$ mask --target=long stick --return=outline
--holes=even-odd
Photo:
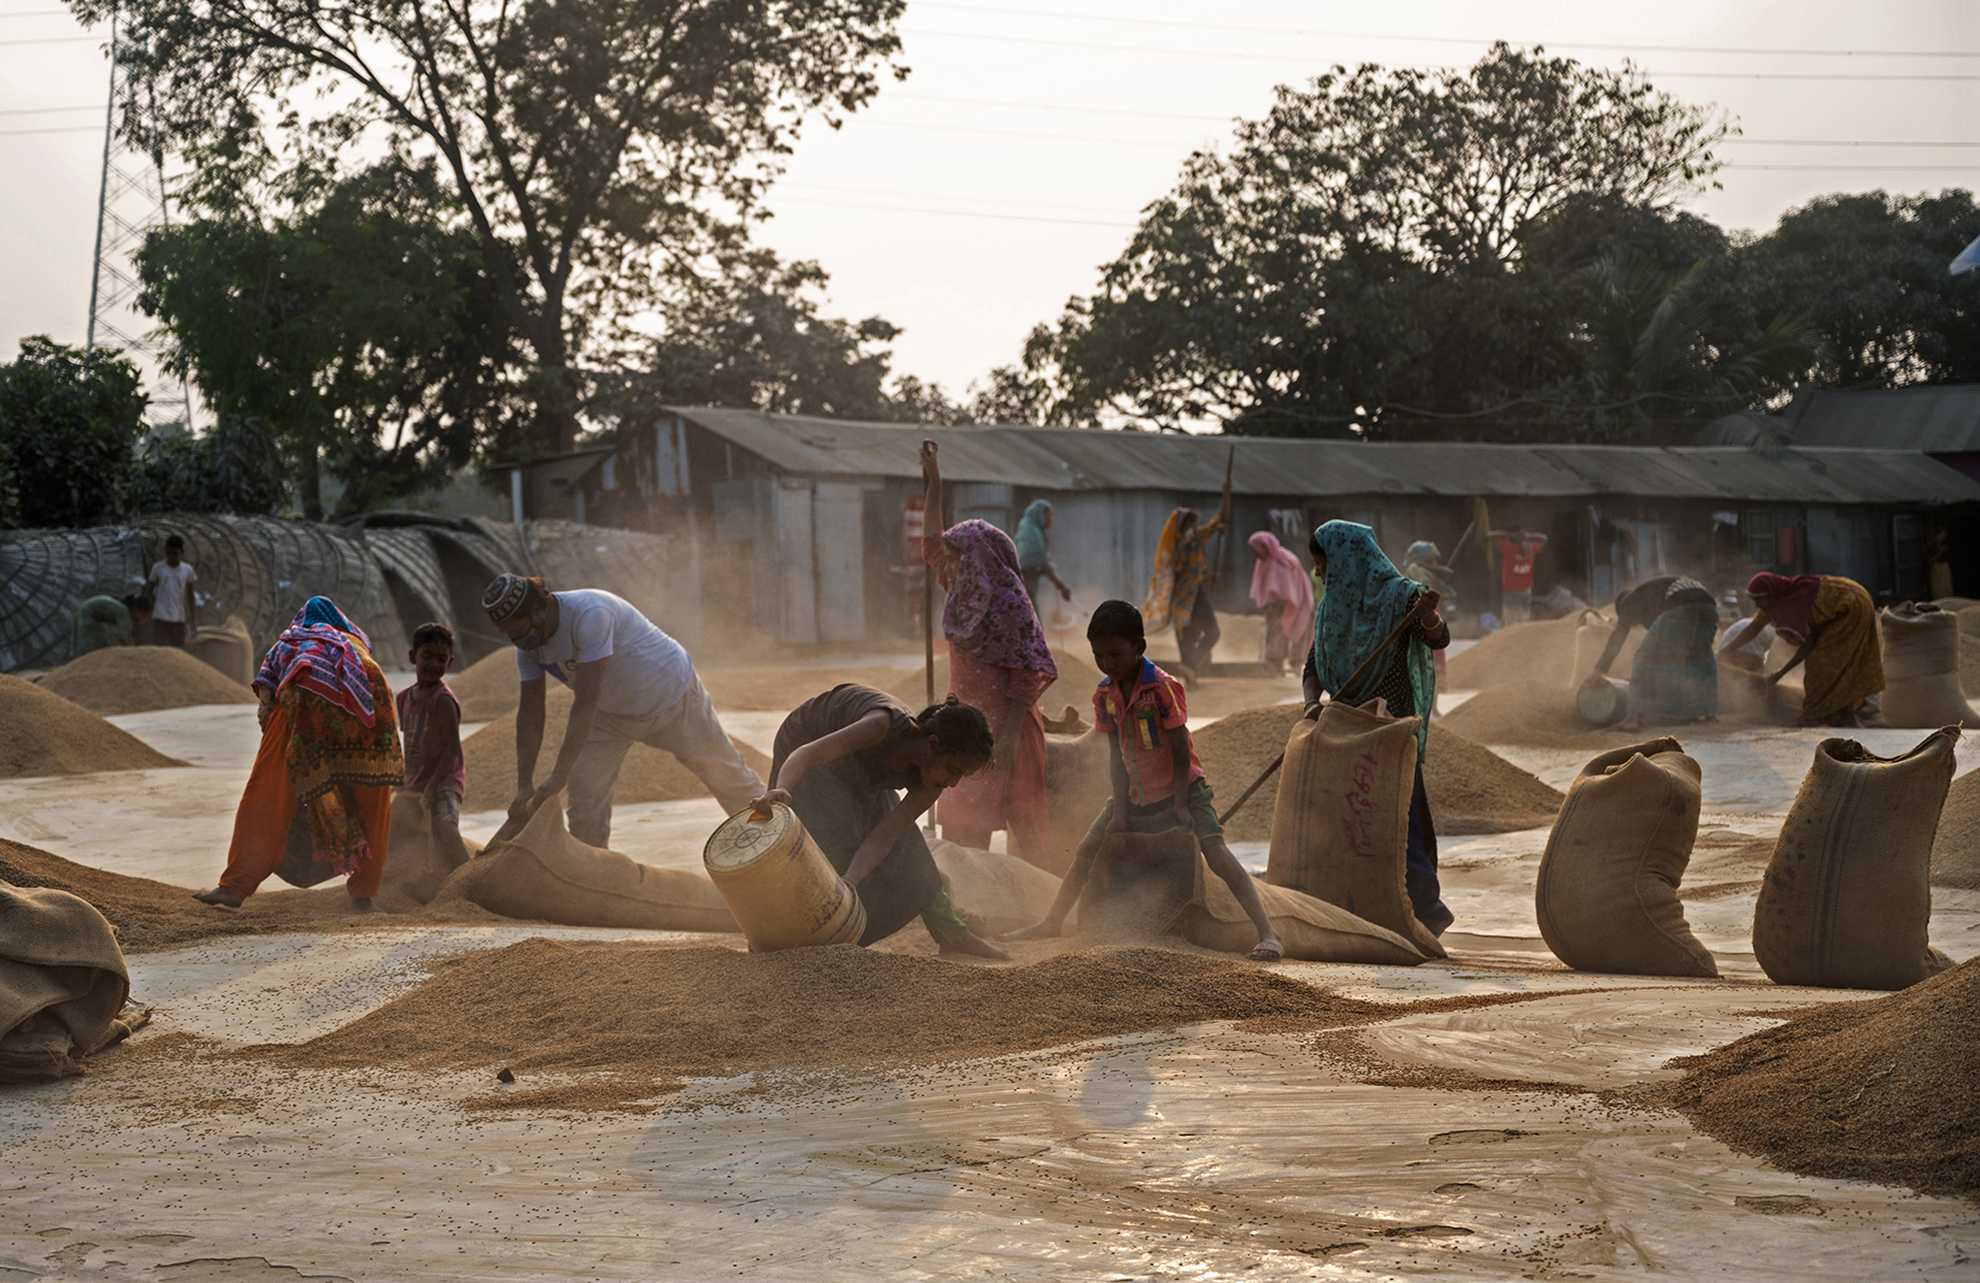
[[[926,695],[925,706],[933,706],[935,702],[934,654],[932,612],[934,570],[924,564],[923,571],[924,586],[922,605],[924,628],[924,650]]]
[[[1475,515],[1445,563],[1454,567],[1459,555],[1477,526]]]
[[[1384,656],[1392,645],[1415,623],[1434,598],[1433,594],[1425,593],[1396,626],[1357,668],[1342,685],[1344,689],[1353,687],[1380,657]],[[1220,817],[1219,824],[1227,824],[1235,814],[1282,766],[1285,755],[1283,749],[1254,781]]]

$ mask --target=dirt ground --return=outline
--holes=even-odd
[[[1708,1052],[1817,1004],[1874,995],[1773,987],[1757,970],[1747,938],[1766,849],[1823,731],[1758,729],[1687,744],[1704,769],[1705,820],[1684,888],[1686,917],[1727,978],[1714,983],[1578,974],[1564,970],[1539,940],[1531,894],[1545,830],[1444,840],[1445,898],[1457,915],[1448,961],[1407,968],[1291,963],[1276,974],[1398,1013],[1345,1028],[1298,1016],[1181,1025],[890,1070],[829,1068],[684,1079],[648,1112],[558,1112],[587,1081],[577,1072],[525,1070],[511,1089],[482,1068],[315,1068],[247,1047],[298,1044],[340,1030],[420,985],[440,960],[533,938],[740,947],[737,938],[486,923],[232,937],[130,957],[134,994],[155,1008],[154,1023],[80,1079],[0,1093],[0,1279],[1141,1279],[1976,1278],[1980,1206],[1890,1186],[1789,1174],[1705,1136],[1658,1097],[1682,1072],[1671,1061]],[[184,767],[0,781],[0,833],[94,867],[205,886],[218,871],[255,738],[252,708],[194,707],[111,719]],[[619,808],[613,845],[655,866],[694,868],[719,809],[702,799]],[[1980,891],[1935,887],[1932,941],[1958,961],[1980,955]],[[1493,745],[1507,759],[1562,788],[1586,752]],[[1534,1000],[1465,1010],[1404,1010],[1420,1000],[1501,994]],[[780,718],[770,711],[729,720],[731,732],[758,744]],[[1861,732],[1874,752],[1910,747],[1918,732]],[[488,1107],[506,1092],[533,1093],[536,1108]],[[1040,942],[1018,950],[1022,963],[1050,959],[1060,946]],[[463,827],[484,839],[501,817],[477,812]],[[888,947],[931,953],[917,927]]]

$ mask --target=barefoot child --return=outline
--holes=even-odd
[[[458,867],[469,858],[459,832],[460,809],[465,787],[465,765],[460,739],[461,710],[457,699],[444,679],[453,658],[455,640],[448,626],[431,621],[414,630],[409,658],[416,673],[416,682],[396,696],[397,717],[404,734],[405,791],[422,794],[427,798],[435,848],[450,867]]]
[[[1146,644],[1142,616],[1132,604],[1114,599],[1098,606],[1088,626],[1088,636],[1096,666],[1105,675],[1093,698],[1096,728],[1114,739],[1111,757],[1113,796],[1084,837],[1048,918],[1014,938],[1027,939],[1056,936],[1085,887],[1104,839],[1112,832],[1154,833],[1181,827],[1193,831],[1208,865],[1225,883],[1258,930],[1258,943],[1249,956],[1257,961],[1278,962],[1284,951],[1266,916],[1251,879],[1224,840],[1210,787],[1195,755],[1187,723],[1186,697],[1180,683],[1145,657]]]

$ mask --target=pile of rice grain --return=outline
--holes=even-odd
[[[511,716],[492,721],[466,738],[462,745],[467,771],[467,793],[462,807],[470,812],[505,809],[513,799],[517,788],[515,723]],[[625,756],[612,797],[618,805],[709,797],[708,788],[671,754],[640,744],[633,744]],[[560,684],[551,681],[546,696],[546,723],[536,771],[539,782],[550,772],[561,749],[574,696]],[[760,751],[731,738],[745,763],[767,780],[770,762]]]
[[[1102,676],[1089,660],[1063,648],[1053,647],[1052,652],[1058,677],[1039,699],[1038,706],[1047,715],[1057,716],[1067,704],[1079,710],[1083,719],[1089,719],[1093,696]],[[924,706],[926,691],[924,672],[918,667],[907,671],[891,685],[883,688],[914,710]],[[949,669],[946,647],[938,645],[934,671],[936,698],[943,698],[949,691]],[[817,688],[825,689],[829,682]]]
[[[255,704],[254,692],[184,650],[173,647],[147,646],[114,646],[91,651],[40,677],[39,686],[97,714],[111,716],[202,705]]]
[[[1572,690],[1551,681],[1521,681],[1480,691],[1440,719],[1441,727],[1479,743],[1577,750],[1597,750],[1624,745],[1644,738],[1646,733],[1591,729],[1580,719]]]
[[[1009,968],[980,967],[846,946],[755,954],[730,949],[531,938],[513,946],[444,960],[423,985],[341,1029],[303,1044],[260,1050],[286,1065],[303,1068],[515,1069],[520,1072],[589,1071],[629,1076],[621,1101],[668,1088],[679,1078],[774,1070],[870,1069],[1020,1052],[1105,1036],[1212,1020],[1269,1017],[1337,1018],[1345,1024],[1383,1010],[1232,959],[1146,948],[1080,950]]]
[[[512,648],[504,646],[461,671],[449,674],[446,680],[462,707],[462,720],[469,723],[487,722],[513,716],[519,699],[519,683],[516,664],[516,653]]]
[[[1560,619],[1509,625],[1449,657],[1440,685],[1452,690],[1480,690],[1530,680],[1567,687],[1572,681],[1576,636],[1580,623],[1580,614]]]
[[[1705,1055],[1678,1060],[1689,1072],[1672,1090],[1673,1101],[1700,1129],[1740,1151],[1764,1157],[1784,1169],[1809,1175],[1899,1183],[1926,1192],[1980,1196],[1980,1058],[1973,1053],[1973,1031],[1980,1026],[1980,960],[1974,960],[1885,998],[1829,1004],[1793,1016],[1783,1025],[1746,1037]]]
[[[796,668],[783,664],[704,670],[699,675],[718,710],[787,712],[809,699],[842,683],[854,683],[892,692],[916,710],[924,704],[921,668],[898,667]],[[899,693],[911,686],[915,692],[911,699]],[[946,679],[946,670],[938,670],[938,679]]]
[[[216,936],[351,929],[376,921],[376,915],[354,915],[342,884],[324,889],[265,891],[252,897],[241,911],[226,911],[195,901],[189,889],[83,866],[36,848],[0,839],[0,880],[22,887],[48,887],[73,893],[95,906],[116,928],[124,951],[134,953],[169,948]],[[215,875],[219,873],[224,853],[216,852]]]
[[[1980,890],[1980,771],[1970,771],[1953,781],[1941,813],[1932,853],[1930,879],[1932,884]]]
[[[1424,766],[1425,786],[1439,833],[1453,835],[1508,832],[1550,825],[1564,796],[1532,775],[1438,721],[1433,722]],[[1217,797],[1219,812],[1227,809],[1283,748],[1302,711],[1299,705],[1276,705],[1248,710],[1220,720],[1194,734],[1197,752]],[[1233,818],[1226,833],[1234,841],[1270,840],[1279,780],[1275,774]]]
[[[184,766],[81,706],[21,678],[0,674],[0,779]]]

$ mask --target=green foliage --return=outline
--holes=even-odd
[[[968,422],[970,414],[937,385],[891,374],[890,344],[900,331],[879,316],[852,322],[823,315],[819,308],[828,278],[815,262],[785,263],[761,248],[738,257],[721,276],[682,291],[667,310],[666,332],[647,340],[643,369],[598,382],[598,394],[585,406],[589,416],[624,423],[645,422],[655,404],[707,404],[754,408],[769,412],[884,421],[947,423]]]
[[[1777,227],[1747,250],[1756,293],[1780,307],[1799,310],[1817,338],[1810,380],[1856,387],[1890,387],[1918,381],[1980,381],[1980,280],[1949,276],[1946,265],[1959,248],[1980,235],[1980,208],[1971,192],[1952,188],[1937,195],[1901,196],[1878,192],[1821,197],[1785,215]]]
[[[1093,296],[1072,299],[1050,336],[1028,341],[1022,368],[1004,375],[1004,390],[1032,407],[1049,388],[1048,419],[1064,423],[1116,418],[1164,428],[1212,418],[1242,431],[1299,434],[1392,431],[1406,418],[1549,418],[1569,399],[1601,398],[1627,420],[1764,393],[1715,356],[1695,379],[1681,357],[1709,350],[1722,308],[1693,266],[1726,254],[1724,238],[1704,222],[1668,212],[1670,202],[1711,182],[1724,123],[1653,89],[1641,75],[1498,45],[1468,71],[1338,67],[1303,88],[1282,87],[1266,117],[1241,123],[1226,154],[1193,154],[1173,190],[1150,205],[1123,255],[1105,268]]]
[[[474,235],[444,225],[441,188],[431,172],[384,164],[323,191],[308,212],[269,223],[241,210],[152,232],[139,256],[143,308],[165,324],[174,362],[190,374],[223,420],[267,425],[300,485],[304,510],[317,517],[313,480],[318,460],[345,483],[344,510],[360,511],[427,488],[469,460],[480,437],[522,412],[513,370],[516,343],[494,291],[483,248]]]
[[[273,514],[282,504],[286,491],[280,468],[277,435],[262,421],[227,414],[199,436],[184,432],[154,433],[143,443],[134,490],[136,509],[141,512],[204,512],[253,515]]]
[[[23,340],[16,361],[0,366],[0,526],[61,527],[106,524],[123,518],[129,511],[137,441],[144,429],[145,398],[136,369],[126,359],[100,348],[87,353],[36,335]]]
[[[870,99],[900,49],[894,28],[905,0],[561,0],[556,4],[436,5],[417,0],[354,0],[346,5],[270,5],[256,0],[76,0],[75,15],[88,24],[117,17],[129,92],[121,118],[131,142],[181,155],[194,179],[185,196],[206,211],[309,207],[379,152],[432,164],[446,195],[449,228],[460,227],[481,250],[491,302],[530,354],[522,385],[533,410],[530,439],[537,450],[569,448],[577,431],[583,368],[626,368],[625,329],[647,313],[665,325],[672,296],[744,253],[762,193],[808,115],[837,121]]]

